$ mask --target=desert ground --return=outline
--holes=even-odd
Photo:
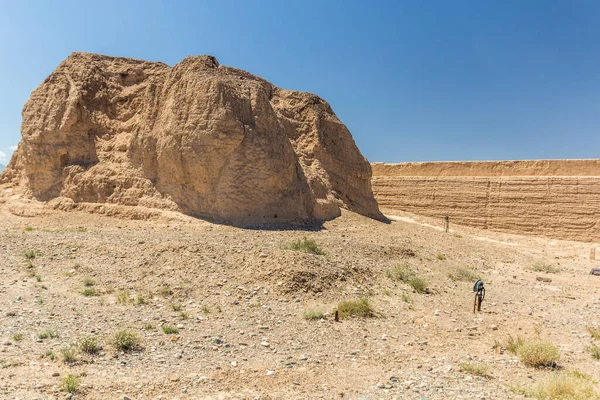
[[[155,213],[138,220],[80,212],[44,211],[29,217],[16,216],[0,204],[1,340],[0,398],[13,399],[499,399],[522,398],[542,389],[545,381],[569,374],[594,390],[600,377],[600,362],[589,353],[594,341],[587,328],[600,326],[600,277],[588,274],[599,262],[589,260],[591,244],[499,233],[460,226],[459,221],[452,221],[450,233],[443,232],[441,220],[382,210],[392,221],[386,224],[344,210],[341,217],[317,226],[235,228],[168,212]],[[549,342],[561,352],[557,363],[532,368],[509,349],[508,338]],[[341,302],[367,298],[374,309],[369,317],[350,316],[334,322],[334,311]],[[426,281],[426,292],[421,294],[389,272],[400,266]],[[473,314],[473,282],[480,276],[487,290],[481,313]],[[134,349],[117,349],[113,334],[125,329],[140,338]],[[291,244],[306,237],[322,248],[323,256],[290,249]],[[69,375],[80,384],[68,393],[64,381]]]

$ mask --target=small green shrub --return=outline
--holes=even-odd
[[[64,362],[70,364],[75,362],[78,352],[77,348],[74,346],[69,346],[61,349],[60,351],[63,361]]]
[[[174,311],[178,312],[182,310],[182,308],[183,308],[181,304],[172,304],[171,307],[173,310]]]
[[[306,310],[303,315],[303,318],[307,320],[319,320],[324,318],[324,314],[320,311],[316,310]]]
[[[414,276],[416,275],[415,271],[411,268],[409,264],[402,264],[393,268],[387,272],[387,275],[390,279],[406,283]]]
[[[142,295],[138,295],[136,298],[136,305],[142,305],[146,303],[145,299]]]
[[[81,293],[82,295],[88,297],[95,296],[96,294],[96,290],[93,288],[86,288],[81,291]]]
[[[461,371],[471,375],[485,377],[489,377],[489,366],[483,363],[478,363],[464,362],[460,364]]]
[[[52,339],[57,338],[59,337],[59,333],[56,327],[48,327],[43,331],[39,333],[38,334],[38,338],[41,339],[48,339],[48,338]]]
[[[39,252],[34,250],[29,250],[24,253],[24,257],[29,260],[33,260],[34,259],[38,256],[39,256]]]
[[[101,346],[99,345],[97,337],[93,336],[86,336],[88,337],[81,338],[78,342],[79,349],[83,352],[92,355],[97,353],[101,350]]]
[[[376,315],[375,311],[368,299],[363,297],[359,299],[351,301],[342,302],[337,306],[337,310],[341,319],[346,318],[350,316],[354,316],[364,318],[371,317],[375,317]]]
[[[68,393],[76,393],[78,390],[81,382],[80,378],[74,375],[70,374],[62,378],[61,386],[61,390]]]
[[[53,361],[57,358],[52,350],[48,350],[40,356],[42,357],[40,358],[48,358],[52,361]]]
[[[33,231],[35,229],[32,227],[28,226],[24,228],[24,231],[29,232]]]
[[[112,345],[119,350],[124,351],[129,351],[139,349],[140,345],[140,339],[137,333],[130,330],[123,329],[113,332],[112,339]]]
[[[591,344],[587,349],[587,350],[594,359],[599,360],[600,360],[600,346],[599,346],[596,344]]]
[[[207,306],[203,306],[201,309],[201,311],[205,314],[207,314],[211,312],[209,308]]]
[[[547,264],[537,264],[533,266],[529,269],[535,272],[556,273],[560,272],[560,269],[551,265]]]
[[[416,272],[412,268],[409,264],[402,264],[393,268],[386,273],[388,277],[393,280],[402,282],[407,284],[413,288],[417,293],[424,293],[426,289],[428,284],[426,280],[418,276]]]
[[[126,305],[130,303],[131,301],[131,299],[128,293],[124,291],[120,291],[119,293],[118,291],[116,298],[117,304]]]
[[[41,276],[39,275],[35,275],[36,280],[37,282],[41,282],[42,280]]]
[[[150,323],[145,323],[143,329],[146,330],[150,330],[154,329],[154,326]]]
[[[410,279],[408,283],[417,293],[421,294],[425,292],[427,288],[428,284],[429,283],[425,280],[419,277],[415,276]]]
[[[172,327],[168,325],[163,325],[162,328],[163,333],[168,334],[177,334],[179,333],[179,329]]]
[[[190,314],[186,312],[182,311],[181,313],[180,311],[180,316],[182,320],[186,320],[190,318]]]
[[[313,239],[309,239],[305,237],[305,238],[296,241],[292,243],[287,248],[291,250],[300,251],[316,255],[324,255],[324,252],[317,244]]]
[[[13,340],[18,341],[22,341],[24,339],[24,335],[20,333],[16,333],[12,336]]]
[[[535,340],[525,341],[517,350],[517,355],[522,363],[527,366],[537,368],[548,366],[551,366],[557,362],[560,358],[560,353],[557,347],[550,343],[542,341],[538,339],[533,339]]]

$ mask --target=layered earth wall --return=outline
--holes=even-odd
[[[451,222],[481,228],[514,233],[590,242],[600,242],[600,160],[537,160],[529,161],[449,162],[425,162],[392,164],[372,163],[372,185],[375,196],[381,208],[390,215],[395,211],[404,211],[434,217],[450,216]]]

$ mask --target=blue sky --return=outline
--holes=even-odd
[[[248,70],[283,88],[314,92],[328,101],[340,119],[349,127],[361,151],[370,161],[473,160],[496,159],[597,158],[600,145],[600,1],[505,0],[403,1],[226,1],[16,1],[0,0],[0,163],[4,163],[20,139],[21,110],[30,93],[74,50],[162,61],[172,66],[189,54],[213,54],[224,64]]]

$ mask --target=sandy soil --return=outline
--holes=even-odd
[[[600,364],[584,350],[593,342],[585,328],[600,323],[600,277],[587,275],[599,262],[589,260],[590,244],[504,234],[453,225],[450,234],[439,231],[440,221],[396,212],[388,225],[347,212],[320,227],[299,227],[295,229],[241,229],[169,214],[152,220],[136,221],[83,213],[48,212],[31,218],[18,217],[0,207],[0,300],[3,308],[0,317],[0,399],[65,399],[60,380],[69,373],[81,377],[81,386],[74,398],[105,399],[484,399],[522,398],[514,388],[530,388],[553,371],[524,367],[515,355],[494,347],[511,335],[548,340],[561,350],[560,368],[580,371],[600,380]],[[374,318],[351,318],[335,323],[332,312],[339,302],[367,296],[380,314]],[[486,283],[487,295],[481,314],[473,314],[472,281],[453,281],[448,274],[462,267],[474,268]],[[429,282],[430,294],[416,294],[408,285],[391,280],[386,273],[395,266],[407,263]],[[97,355],[78,354],[74,363],[64,363],[60,350],[93,334],[104,347]],[[141,349],[131,352],[117,351],[109,341],[113,332],[124,327],[135,331],[141,337]],[[327,254],[319,256],[285,249],[291,242],[305,237],[314,239]],[[489,367],[489,377],[474,376],[461,370],[461,362],[481,362]],[[548,274],[529,270],[538,263],[560,268],[560,273]],[[324,319],[312,321],[302,318],[308,309],[323,311]],[[53,328],[59,337],[39,339],[39,333]],[[164,334],[161,326],[179,327],[178,334]],[[97,293],[84,297],[85,279]],[[28,260],[24,253],[34,252],[36,257]],[[119,304],[126,296],[132,302]]]

